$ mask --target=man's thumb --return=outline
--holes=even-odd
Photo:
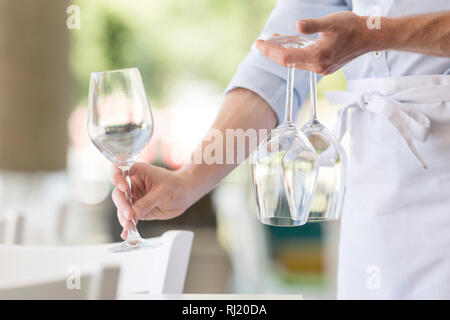
[[[302,20],[297,21],[297,28],[300,33],[305,34],[311,34],[323,31],[327,29],[328,25],[324,20],[320,19],[306,19]]]

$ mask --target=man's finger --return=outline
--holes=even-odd
[[[273,44],[267,41],[261,40],[257,40],[256,43],[256,48],[260,50],[264,55],[273,61],[284,66],[286,66],[288,62],[287,59],[287,53],[286,51],[287,49],[275,44]]]
[[[127,190],[127,184],[125,179],[122,174],[122,172],[117,166],[113,164],[111,167],[111,173],[110,175],[111,183],[121,191],[124,192]]]
[[[165,220],[170,219],[173,217],[162,211],[157,207],[155,207],[148,212],[147,213],[145,217],[145,220]]]
[[[128,202],[126,198],[125,194],[116,188],[115,188],[112,193],[112,197],[113,201],[117,208],[119,213],[125,221],[126,220],[130,220],[133,218],[137,219],[133,209]]]
[[[127,236],[128,231],[130,227],[130,221],[125,218],[123,212],[119,210],[117,210],[117,214],[118,220],[123,229],[121,234],[121,238],[125,240]]]
[[[124,240],[126,240],[128,233],[128,229],[126,229],[124,228],[121,234],[121,238]]]
[[[278,45],[270,43],[271,42],[260,40],[256,40],[256,47],[267,57],[273,61],[284,66],[291,64],[295,64],[297,68],[309,70],[308,64],[310,64],[311,56],[310,50],[305,49],[291,48],[284,48]]]
[[[140,162],[136,162],[130,169],[129,173],[130,177],[131,177],[138,174],[141,175],[154,168],[152,165],[148,165],[147,163]]]
[[[123,212],[119,210],[117,210],[117,217],[120,224],[123,228],[125,228],[128,222],[128,221],[124,216]]]
[[[161,199],[160,193],[156,190],[152,190],[138,200],[134,205],[134,209],[138,218],[145,216],[154,208],[160,203]]]
[[[121,238],[125,241],[128,235],[128,233],[132,226],[132,222],[130,221],[128,221],[124,227],[121,234]]]

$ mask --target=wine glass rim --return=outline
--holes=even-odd
[[[137,67],[127,67],[129,68],[124,68],[109,70],[99,71],[95,72],[91,72],[91,75],[107,74],[111,73],[115,73],[129,71],[139,71]]]

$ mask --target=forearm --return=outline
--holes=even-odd
[[[193,199],[195,201],[208,192],[235,167],[239,164],[238,161],[247,158],[259,142],[259,141],[265,137],[264,133],[276,126],[277,120],[275,113],[263,98],[251,91],[243,88],[239,88],[231,91],[227,94],[223,105],[212,126],[210,131],[204,138],[191,157],[191,161],[183,166],[178,173],[189,177]],[[240,128],[244,131],[251,129],[258,133],[256,143],[245,143],[244,148],[239,148],[239,144],[235,143],[235,139],[226,139],[227,135],[227,129],[235,130]],[[226,158],[230,153],[234,154],[233,161]],[[211,163],[211,159],[206,159],[212,155],[214,156],[213,163]],[[215,134],[211,135],[212,130]]]
[[[376,45],[376,50],[384,50],[389,49],[412,52],[445,57],[450,57],[450,11],[434,13],[396,18],[381,18],[381,29],[368,30],[368,36],[375,35]]]

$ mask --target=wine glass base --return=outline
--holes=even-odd
[[[307,222],[303,220],[294,220],[289,218],[283,217],[269,217],[265,218],[259,218],[260,222],[266,225],[284,227],[291,227],[304,225]]]
[[[317,40],[314,38],[309,36],[297,35],[291,36],[293,35],[281,35],[277,36],[274,36],[267,39],[266,41],[286,48],[304,48],[311,44],[312,44]]]
[[[147,240],[143,239],[139,239],[137,240],[127,240],[118,245],[108,249],[109,252],[115,253],[126,252],[142,250],[147,250],[157,248],[160,244],[156,242],[151,242]]]
[[[336,221],[340,219],[337,218],[308,218],[308,223],[322,222],[331,221]]]

